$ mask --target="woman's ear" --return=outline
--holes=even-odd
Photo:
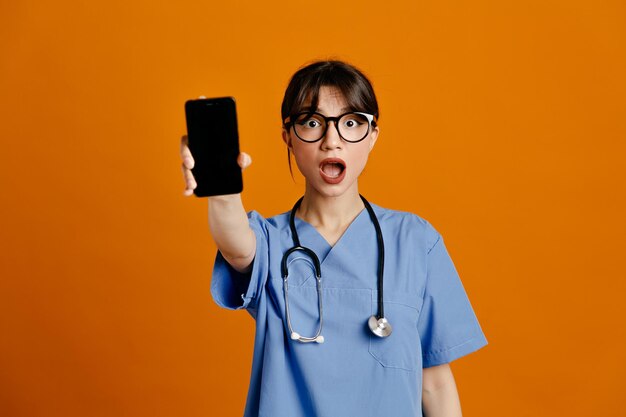
[[[370,146],[369,150],[371,151],[373,148],[377,140],[379,133],[379,127],[377,126],[371,131],[370,136]]]
[[[288,131],[284,128],[282,130],[282,138],[285,143],[287,146],[287,147],[291,149],[292,147],[291,138]]]

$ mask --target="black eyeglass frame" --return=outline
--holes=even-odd
[[[336,129],[341,139],[349,143],[357,143],[365,139],[371,131],[371,129],[376,127],[377,123],[374,115],[363,112],[355,112],[353,111],[347,112],[335,117],[327,117],[317,112],[305,111],[287,117],[283,122],[284,127],[288,129],[288,130],[295,125],[297,119],[303,115],[310,115],[308,116],[317,115],[319,116],[324,120],[325,126],[324,130],[319,139],[313,140],[306,140],[299,136],[295,128],[293,130],[296,136],[302,141],[308,143],[314,143],[320,141],[326,134],[329,126],[329,122],[333,121]],[[353,141],[343,137],[340,132],[338,126],[338,121],[343,117],[350,114],[357,114],[365,117],[368,121],[368,129],[365,135],[361,139]]]

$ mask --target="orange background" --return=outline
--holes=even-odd
[[[625,237],[626,42],[626,5],[619,1],[494,1],[300,2],[118,1],[75,2],[49,1],[4,1],[0,6],[0,131],[2,135],[0,229],[0,416],[241,416],[249,381],[254,326],[247,313],[219,309],[208,293],[215,247],[208,232],[205,199],[183,198],[178,139],[185,131],[183,101],[198,96],[234,95],[237,99],[242,149],[253,155],[254,163],[244,174],[244,206],[269,216],[288,210],[303,190],[302,178],[290,179],[280,132],[280,101],[291,73],[311,59],[337,57],[356,64],[371,77],[381,103],[381,135],[360,184],[362,193],[380,206],[416,212],[442,232],[490,345],[452,364],[466,416],[623,416],[623,381],[626,376],[625,276],[622,263]]]

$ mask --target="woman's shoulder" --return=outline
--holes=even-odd
[[[370,203],[380,221],[388,222],[400,225],[406,227],[411,227],[421,229],[428,229],[433,228],[429,221],[423,217],[413,212],[388,208],[372,203]]]
[[[272,228],[277,229],[281,229],[288,225],[289,217],[289,211],[272,216],[267,218],[257,211],[256,210],[252,210],[247,212],[248,219],[251,225],[255,225],[264,229]]]
[[[426,246],[431,247],[439,240],[440,234],[428,220],[421,216],[415,213],[407,211],[387,208],[371,203],[372,206],[382,227],[392,231],[396,233],[405,235],[410,238],[422,240]]]

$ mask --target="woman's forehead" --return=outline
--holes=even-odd
[[[303,110],[310,110],[322,112],[327,111],[349,111],[350,107],[347,103],[344,95],[339,88],[332,86],[321,86],[317,95],[317,102],[315,108],[312,108],[312,94],[308,95],[303,104]]]

